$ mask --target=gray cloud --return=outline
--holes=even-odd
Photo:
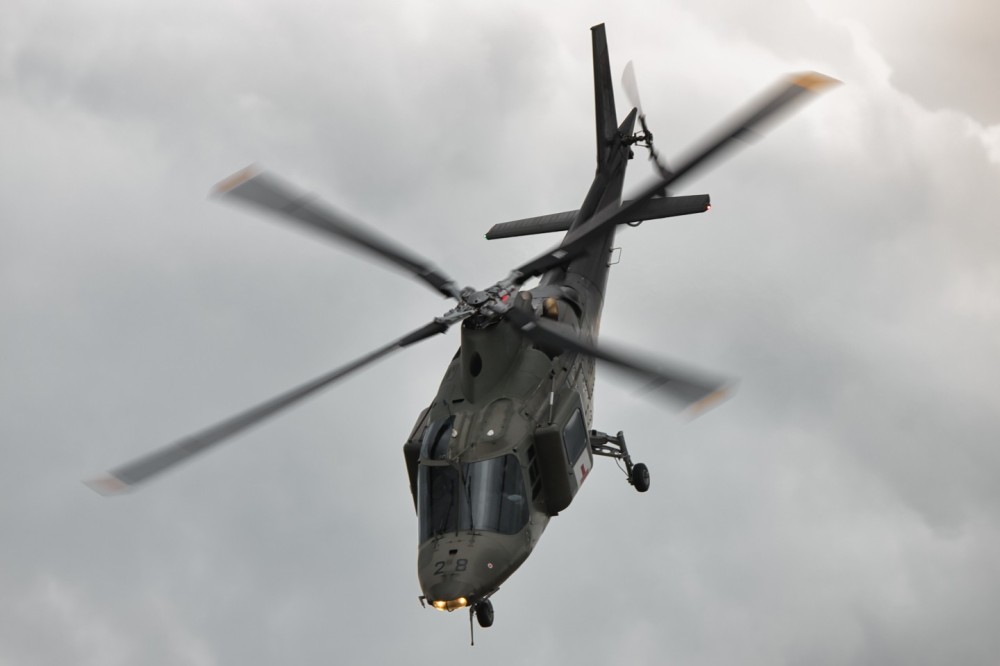
[[[611,466],[601,466],[572,508],[555,520],[536,553],[496,597],[497,623],[468,655],[487,663],[721,663],[991,663],[1000,646],[987,622],[997,615],[996,377],[996,169],[971,127],[989,121],[972,101],[939,104],[902,76],[923,61],[913,54],[917,37],[884,36],[861,8],[811,10],[794,2],[768,13],[716,1],[697,10],[665,5],[549,11],[385,3],[353,7],[261,3],[243,9],[194,5],[9,7],[2,10],[0,209],[1,486],[0,663],[227,663],[433,661],[467,651],[467,618],[420,611],[415,573],[415,525],[399,447],[454,351],[455,338],[432,340],[136,494],[110,501],[91,495],[79,480],[349,359],[442,311],[443,302],[420,286],[306,235],[203,199],[211,184],[252,160],[275,168],[431,257],[464,282],[486,284],[551,240],[482,241],[492,222],[578,206],[593,171],[589,26],[607,19],[613,69],[635,59],[646,109],[667,159],[783,71],[820,68],[848,82],[683,191],[710,191],[715,207],[707,215],[648,223],[620,234],[624,262],[613,270],[603,335],[741,379],[735,399],[689,424],[601,373],[595,427],[628,432],[631,448],[653,469],[653,491],[635,495]],[[927,45],[926,53],[951,67],[977,61],[972,41]],[[840,18],[869,26],[867,41]]]
[[[897,6],[887,3],[818,3],[825,14],[849,20],[867,33],[892,70],[892,81],[902,91],[914,97],[923,105],[933,109],[954,109],[968,114],[983,124],[994,125],[1000,122],[1000,97],[996,89],[993,63],[1000,57],[1000,49],[991,29],[1000,19],[1000,8],[991,2],[975,1],[952,5],[921,3],[917,5]]]

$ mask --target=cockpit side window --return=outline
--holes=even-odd
[[[453,414],[433,422],[427,430],[424,437],[421,448],[421,458],[431,460],[442,460],[446,459],[448,451],[448,447],[455,418]]]
[[[439,465],[433,466],[421,465],[418,474],[418,497],[419,537],[421,543],[436,535],[457,531],[467,527],[461,523],[460,510],[460,505],[457,500],[460,486],[457,470],[451,465]]]

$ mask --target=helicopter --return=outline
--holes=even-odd
[[[696,414],[726,397],[732,388],[727,380],[597,343],[616,227],[710,210],[708,194],[672,196],[668,190],[737,141],[752,138],[794,104],[838,82],[815,71],[789,76],[671,168],[659,157],[642,110],[632,63],[625,68],[623,86],[632,108],[619,124],[617,118],[605,27],[591,27],[595,104],[597,166],[594,179],[579,209],[496,224],[486,234],[488,240],[564,231],[559,244],[511,270],[508,275],[486,288],[462,287],[439,268],[416,253],[256,166],[247,168],[220,182],[215,195],[256,207],[366,253],[405,272],[456,303],[453,307],[424,325],[344,365],[221,422],[118,467],[87,484],[103,495],[121,494],[282,411],[384,357],[460,325],[461,340],[431,403],[421,411],[402,448],[418,525],[418,577],[422,604],[443,611],[467,609],[483,628],[494,624],[493,595],[531,554],[551,519],[568,508],[591,472],[596,457],[612,457],[623,468],[628,483],[641,493],[651,488],[648,466],[632,460],[623,431],[610,434],[592,428],[596,360],[606,363],[645,381],[645,388]],[[629,199],[622,200],[625,171],[637,148],[647,148],[655,176]]]

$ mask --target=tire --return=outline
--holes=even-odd
[[[488,628],[492,626],[494,621],[494,610],[491,602],[487,599],[476,605],[475,610],[475,614],[479,625],[483,628]]]
[[[650,484],[650,476],[648,468],[644,463],[638,463],[633,466],[630,481],[637,491],[642,493],[648,491]]]

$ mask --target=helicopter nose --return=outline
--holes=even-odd
[[[512,538],[504,535],[488,534],[454,535],[425,543],[420,549],[418,565],[418,576],[425,596],[436,609],[451,611],[475,604],[496,590],[499,586],[514,570],[509,543],[504,543]]]

